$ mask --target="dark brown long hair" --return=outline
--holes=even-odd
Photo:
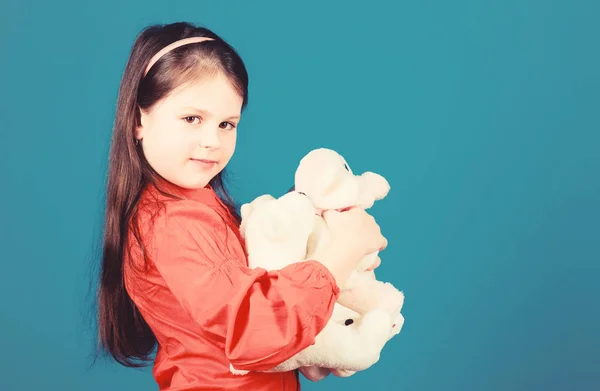
[[[123,265],[128,234],[131,226],[136,226],[138,203],[141,193],[145,186],[158,184],[157,175],[145,159],[142,149],[135,142],[135,130],[140,120],[139,107],[145,110],[150,108],[175,88],[197,76],[199,71],[206,69],[212,71],[216,69],[226,74],[243,99],[242,111],[246,107],[248,99],[248,75],[243,61],[232,47],[208,29],[182,22],[165,25],[155,25],[145,28],[136,38],[124,71],[119,90],[109,158],[102,256],[97,297],[97,325],[100,351],[106,352],[122,365],[136,367],[147,365],[156,344],[156,338],[126,291],[123,273]],[[200,43],[184,45],[166,54],[144,75],[144,71],[151,57],[163,48],[174,41],[193,36],[207,36],[214,39]],[[239,220],[239,214],[224,185],[223,174],[219,174],[210,183],[235,217]],[[141,243],[140,237],[136,236],[137,242]]]

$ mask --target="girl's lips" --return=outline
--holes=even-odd
[[[217,161],[216,160],[206,159],[190,159],[192,160],[204,163],[217,163]]]
[[[203,168],[208,169],[213,168],[217,163],[218,162],[214,160],[204,159],[190,159],[195,163]]]

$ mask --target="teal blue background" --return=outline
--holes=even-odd
[[[0,299],[0,388],[8,390],[155,390],[150,370],[125,369],[103,360],[92,366],[94,330],[89,318],[89,287],[97,252],[107,151],[118,85],[133,38],[146,24],[187,20],[213,28],[241,52],[250,72],[250,104],[239,130],[239,148],[230,167],[231,190],[240,203],[263,193],[281,193],[290,186],[298,160],[312,148],[327,146],[341,151],[356,172],[377,171],[388,178],[393,190],[372,209],[390,243],[378,275],[406,292],[405,328],[389,343],[375,367],[348,379],[329,378],[319,383],[302,382],[306,390],[562,390],[600,390],[600,282],[600,50],[599,1],[472,1],[368,2],[349,6],[345,2],[285,4],[281,2],[131,1],[125,2],[27,1],[5,0],[0,7],[0,87],[1,250]]]

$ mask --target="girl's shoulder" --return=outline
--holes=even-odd
[[[152,254],[157,250],[175,246],[192,248],[199,245],[205,249],[212,248],[242,258],[245,253],[245,246],[237,224],[216,194],[212,197],[208,192],[201,197],[197,195],[193,197],[173,197],[169,195],[157,194],[156,190],[148,189],[140,199],[138,213],[139,231],[144,238],[145,243]]]
[[[144,191],[140,199],[138,210],[140,224],[155,233],[181,229],[192,230],[196,229],[210,230],[216,238],[226,237],[232,230],[240,240],[239,225],[226,206],[220,199],[213,189],[209,187],[195,190],[184,190],[168,188],[159,189],[153,186],[148,186]]]

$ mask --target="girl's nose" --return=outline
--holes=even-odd
[[[206,148],[220,148],[220,135],[219,128],[207,127],[201,131],[199,138],[199,143],[201,147]]]

